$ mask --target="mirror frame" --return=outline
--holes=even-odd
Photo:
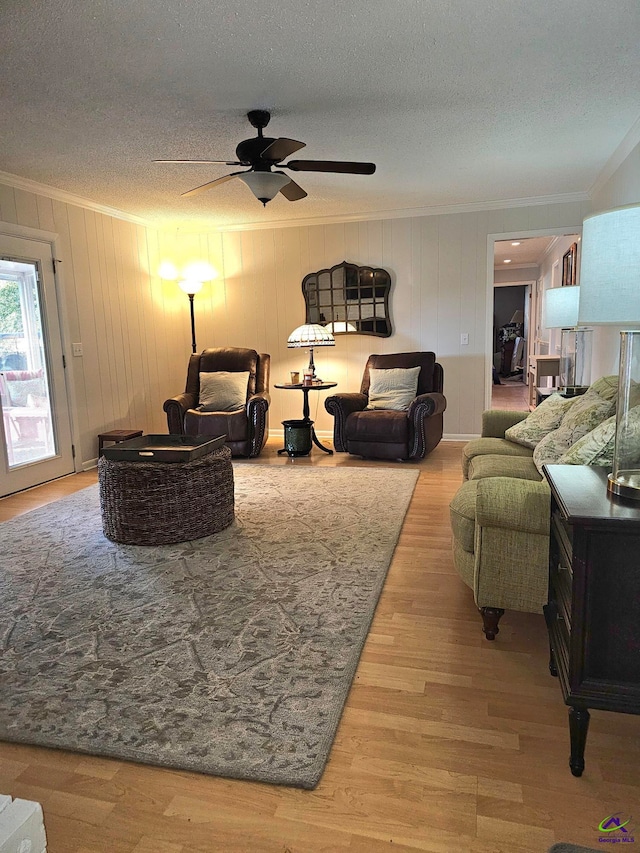
[[[389,272],[381,268],[357,265],[345,261],[335,266],[310,273],[302,280],[302,290],[305,301],[306,323],[317,323],[324,326],[332,324],[331,330],[334,335],[355,333],[383,337],[391,337],[392,329],[389,308],[389,298],[391,287],[391,278]],[[339,324],[344,324],[345,328],[339,331]]]

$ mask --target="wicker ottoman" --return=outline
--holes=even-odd
[[[103,456],[98,460],[99,486],[103,531],[106,537],[115,542],[140,545],[162,545],[196,539],[216,533],[230,525],[234,517],[234,483],[230,449],[224,446],[194,461],[168,463],[108,460]]]

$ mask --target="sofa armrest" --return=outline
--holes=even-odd
[[[518,531],[548,536],[550,521],[550,489],[546,481],[536,481],[507,477],[488,477],[478,481],[476,504],[476,524],[482,527],[502,528],[511,531]]]
[[[368,399],[366,395],[359,393],[343,393],[332,395],[325,400],[325,408],[334,418],[334,437],[333,441],[335,450],[339,452],[346,452],[346,421],[349,414],[358,411],[362,411],[367,407]]]
[[[482,414],[482,437],[487,437],[504,438],[506,430],[510,427],[523,420],[528,416],[529,412],[525,411],[503,410],[493,409],[491,410],[485,410]]]
[[[502,609],[541,613],[548,599],[549,557],[550,490],[546,482],[523,481],[502,477],[492,477],[478,481],[474,551],[475,556],[473,585],[475,601],[479,608]]]
[[[410,405],[407,413],[410,423],[409,459],[422,459],[440,441],[442,434],[442,415],[446,408],[446,398],[440,392],[432,392],[417,396]],[[431,419],[437,419],[437,425]]]
[[[164,401],[163,408],[167,415],[168,431],[171,434],[184,434],[184,416],[187,410],[195,408],[197,400],[194,394],[186,392]]]
[[[255,457],[259,455],[268,435],[268,411],[270,404],[270,396],[268,392],[265,391],[252,395],[247,402],[246,409],[249,423],[250,437],[249,457]]]
[[[430,417],[444,412],[446,408],[446,399],[443,394],[436,392],[422,394],[416,397],[409,406],[408,413],[408,418],[419,417]]]

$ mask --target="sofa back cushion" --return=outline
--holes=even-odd
[[[537,444],[533,452],[533,458],[537,468],[542,473],[542,465],[557,463],[562,456],[580,439],[613,415],[615,410],[615,398],[616,390],[611,397],[609,385],[605,390],[606,396],[602,397],[592,385],[582,397],[578,397],[573,405],[567,411],[563,418],[559,427],[548,434]]]
[[[558,464],[609,466],[612,465],[615,440],[615,428],[616,416],[614,415],[606,420],[577,441],[557,460]]]
[[[508,428],[505,432],[505,438],[516,443],[532,449],[548,434],[559,427],[567,411],[579,398],[566,398],[556,392],[548,397],[522,421]]]

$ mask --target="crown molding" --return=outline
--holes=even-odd
[[[77,206],[115,218],[150,228],[159,228],[156,224],[143,218],[96,202],[69,192],[16,175],[0,171],[0,182],[16,188],[59,201]]]
[[[640,116],[625,136],[622,141],[613,153],[594,182],[589,191],[589,198],[591,199],[599,193],[610,178],[638,144],[640,143]]]
[[[465,203],[414,208],[394,209],[321,217],[315,217],[293,220],[284,220],[268,223],[251,223],[214,226],[211,230],[218,232],[265,230],[292,227],[303,227],[315,225],[325,225],[355,222],[444,215],[487,211],[553,204],[587,202],[592,199],[586,191],[553,195],[508,199],[500,199],[481,202]]]
[[[13,174],[0,171],[0,182],[10,186],[83,208],[159,231],[178,230],[182,233],[219,233],[241,231],[268,230],[319,225],[341,224],[355,222],[447,215],[553,204],[591,201],[590,193],[580,192],[510,199],[500,199],[478,202],[361,212],[356,214],[347,214],[283,220],[264,223],[241,223],[225,225],[207,224],[197,221],[186,224],[182,221],[152,221],[65,191]],[[637,126],[640,132],[640,121]]]

